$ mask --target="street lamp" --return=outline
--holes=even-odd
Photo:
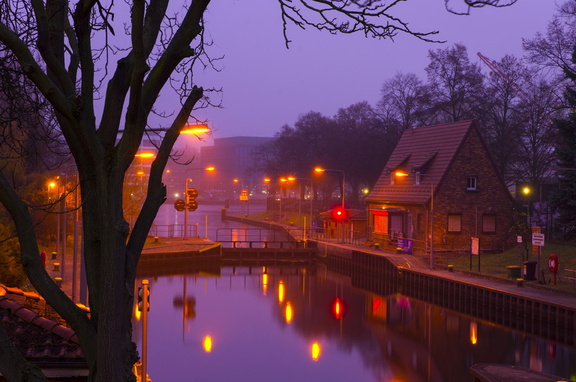
[[[317,173],[326,172],[337,172],[341,174],[342,175],[341,194],[341,207],[345,209],[345,172],[341,170],[331,169],[327,169],[320,167],[315,167],[313,171]]]
[[[429,249],[430,247],[429,267],[432,271],[434,268],[434,180],[430,177],[431,181],[430,196],[430,242]],[[399,170],[394,172],[395,177],[407,177],[409,174]],[[431,176],[427,174],[417,173],[416,175],[418,180],[416,184],[419,184],[419,178],[426,176]]]

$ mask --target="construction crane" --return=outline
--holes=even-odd
[[[519,86],[515,82],[510,80],[507,75],[500,70],[495,62],[478,52],[477,54],[480,59],[487,65],[489,69],[503,81],[506,83],[510,83],[514,90],[517,96],[529,105],[531,105],[532,102],[529,95]]]

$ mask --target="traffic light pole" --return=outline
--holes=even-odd
[[[188,211],[189,213],[188,204],[188,194],[187,196],[188,190],[188,184],[189,180],[187,177],[185,180],[185,192],[186,204],[185,208],[184,225],[184,232],[183,236],[185,240],[188,239],[188,223],[189,225],[188,216]]]

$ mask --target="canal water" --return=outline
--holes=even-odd
[[[151,293],[148,338],[148,373],[154,382],[215,381],[287,381],[379,381],[471,381],[468,368],[476,363],[498,363],[516,365],[576,380],[576,351],[574,347],[538,338],[398,294],[385,296],[354,287],[352,278],[334,273],[322,265],[242,266],[199,266],[187,273],[166,276],[141,275],[149,280]],[[141,342],[141,323],[135,319],[134,334],[139,347]]]
[[[399,294],[382,295],[356,286],[353,275],[341,275],[323,265],[288,264],[271,266],[238,266],[215,264],[192,266],[172,274],[141,274],[138,283],[143,279],[149,280],[151,295],[148,335],[148,373],[154,382],[206,382],[311,381],[352,382],[424,381],[433,382],[470,381],[469,367],[478,363],[496,363],[521,366],[576,381],[576,350],[575,346],[536,337]],[[191,224],[197,224],[213,241],[218,229],[245,226],[236,222],[220,222],[221,206],[202,206],[189,216]],[[157,218],[158,225],[182,224],[183,214],[166,207]],[[142,331],[141,320],[134,318],[134,338],[141,352]],[[243,213],[242,206],[231,206],[229,214]],[[257,212],[258,206],[253,206],[250,213]]]

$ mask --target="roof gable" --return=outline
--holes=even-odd
[[[469,132],[474,126],[474,121],[469,120],[446,124],[422,127],[406,130],[403,134],[388,161],[373,189],[366,199],[369,202],[379,201],[412,203],[419,204],[429,202],[431,187],[437,188],[441,182]],[[410,175],[407,180],[391,184],[391,173],[400,170]],[[416,171],[422,174],[420,184],[415,184]]]

